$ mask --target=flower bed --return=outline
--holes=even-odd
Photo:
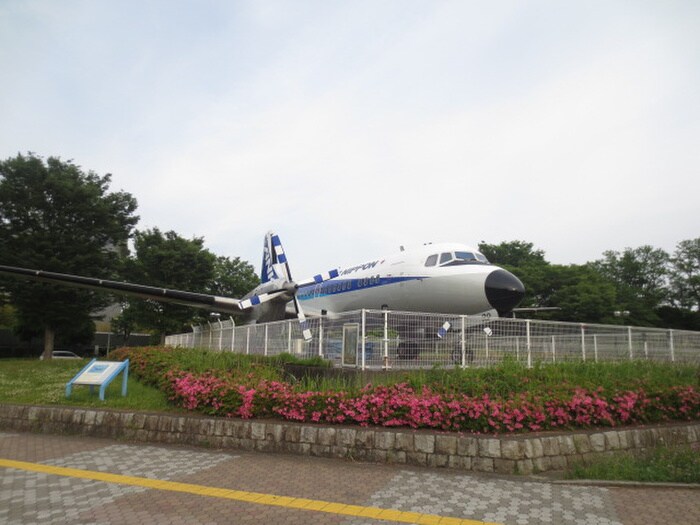
[[[441,391],[439,385],[415,387],[404,382],[390,385],[368,385],[357,392],[335,391],[300,391],[293,385],[277,378],[263,367],[242,367],[232,370],[188,370],[177,358],[177,351],[163,348],[117,350],[115,358],[130,357],[133,373],[146,382],[159,385],[177,406],[218,416],[248,418],[259,417],[277,417],[291,421],[439,429],[451,431],[501,433],[604,426],[700,419],[700,391],[691,385],[673,386],[649,391],[643,387],[615,390],[575,388],[570,391],[519,392],[503,396],[491,396],[487,393],[479,396]]]

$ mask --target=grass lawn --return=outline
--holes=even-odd
[[[114,379],[105,392],[105,401],[100,401],[98,387],[92,394],[88,386],[74,385],[70,399],[65,398],[65,386],[88,362],[88,360],[59,360],[41,361],[37,359],[0,359],[0,402],[24,404],[80,406],[107,408],[122,408],[147,411],[155,411],[182,412],[168,403],[166,395],[158,389],[144,385],[129,376],[126,398],[121,396],[121,375]]]
[[[660,448],[637,456],[627,455],[612,456],[597,460],[590,464],[574,466],[565,473],[566,479],[590,479],[624,481],[657,482],[700,483],[700,447],[686,447]]]

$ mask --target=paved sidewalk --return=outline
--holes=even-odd
[[[627,525],[661,523],[680,525],[700,523],[700,491],[679,489],[609,488],[561,485],[524,478],[465,474],[447,470],[418,469],[293,456],[166,446],[147,446],[93,438],[0,432],[0,460],[26,462],[12,467],[0,466],[0,523],[11,524],[206,524],[253,523],[366,525],[397,522],[361,517],[373,507],[404,512],[384,515],[410,523],[411,516],[423,515],[414,522],[439,523],[439,517],[455,518],[444,522],[471,524],[491,522],[513,525],[555,524],[568,525]],[[159,489],[153,488],[154,480],[185,483],[194,488],[189,492],[174,491],[175,484],[162,483]],[[326,508],[322,511],[296,508],[302,500],[291,498],[307,498],[324,504],[311,504],[309,508]],[[106,473],[121,475],[115,481],[102,481]]]

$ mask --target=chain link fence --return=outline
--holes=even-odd
[[[236,326],[233,319],[193,327],[192,332],[167,336],[166,345],[272,356],[285,352],[304,358],[318,356],[333,361],[335,365],[371,369],[412,369],[438,367],[488,367],[509,358],[530,367],[536,362],[651,360],[700,364],[700,332],[624,326],[433,314],[379,310],[361,310],[306,320],[314,336],[310,342],[304,341],[298,321],[288,320],[261,324]]]

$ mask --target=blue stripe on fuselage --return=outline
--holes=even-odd
[[[361,290],[413,280],[422,280],[428,277],[411,276],[391,277],[375,277],[377,276],[358,279],[334,279],[318,284],[311,285],[300,288],[297,293],[297,298],[301,301],[307,300]]]

